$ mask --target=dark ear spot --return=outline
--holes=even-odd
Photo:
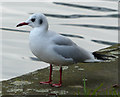
[[[35,20],[35,18],[32,18],[31,21],[34,22]]]
[[[42,24],[43,22],[42,18],[41,20],[40,18],[39,23]]]

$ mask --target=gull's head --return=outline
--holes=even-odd
[[[32,27],[32,28],[39,27],[43,28],[44,29],[48,29],[48,23],[46,18],[44,14],[40,13],[37,13],[32,15],[28,18],[29,19],[24,22],[20,23],[15,27],[23,26],[24,25],[28,25]]]

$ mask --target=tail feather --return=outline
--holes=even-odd
[[[92,53],[94,56],[94,57],[100,60],[111,60],[107,57],[115,57],[113,56],[105,55],[94,52]]]

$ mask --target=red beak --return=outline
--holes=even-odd
[[[15,27],[23,26],[24,25],[28,25],[28,23],[24,22],[19,24]]]

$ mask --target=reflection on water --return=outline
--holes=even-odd
[[[105,45],[114,45],[117,44],[117,43],[114,42],[103,41],[103,40],[90,40],[97,43],[96,43],[105,44]],[[25,33],[29,33],[30,31],[26,31],[26,30],[17,30],[17,29],[10,29],[10,28],[0,28],[0,29],[2,29],[2,30],[7,30],[7,31],[15,31],[15,32],[25,32]],[[71,35],[71,34],[60,34],[67,37],[74,37],[74,38],[85,38],[81,36],[78,36],[78,35]],[[107,28],[107,29],[114,29],[110,27],[110,28]],[[34,58],[33,57],[31,57],[32,60],[34,60]],[[105,29],[104,27],[100,27]],[[70,24],[69,24],[70,25]],[[86,27],[87,27],[87,26]],[[36,59],[35,60],[36,60]]]
[[[84,38],[84,37],[76,35],[65,34],[61,34],[61,35],[69,37],[80,38]]]
[[[94,25],[90,24],[92,25],[88,24],[62,24],[60,25],[73,26],[85,27],[92,28],[97,28],[101,29],[114,30],[120,30],[120,27],[108,26],[98,25]]]
[[[112,42],[100,40],[91,40],[91,41],[102,44],[109,45],[113,45],[118,44],[116,42]]]
[[[85,15],[75,14],[69,15],[55,14],[50,14],[44,13],[46,16],[51,17],[57,18],[61,18],[65,19],[63,18],[67,19],[68,17],[68,19],[73,18],[85,18],[89,17],[93,18],[96,17],[94,18],[98,17],[102,17],[100,18],[105,17],[111,18],[109,17],[113,18],[117,18],[120,17],[120,14],[116,14],[104,15]],[[28,14],[32,14],[34,13],[30,13]]]
[[[25,32],[29,33],[29,31],[24,30],[20,30],[8,28],[0,28],[2,30],[10,31],[21,32]]]
[[[79,3],[79,5],[75,4],[64,3],[60,2],[62,3],[58,2],[54,2],[54,4],[62,5],[70,7],[80,8],[89,10],[100,11],[104,12],[102,11],[106,12],[117,11],[117,10],[103,7],[89,6],[80,5]]]
[[[8,28],[0,28],[0,29],[10,31],[20,32],[24,32],[29,33],[31,31],[21,30],[14,29]],[[78,35],[66,34],[60,34],[67,37],[68,37],[81,38],[85,38],[83,37]]]
[[[118,2],[118,0],[103,0],[106,1]]]

